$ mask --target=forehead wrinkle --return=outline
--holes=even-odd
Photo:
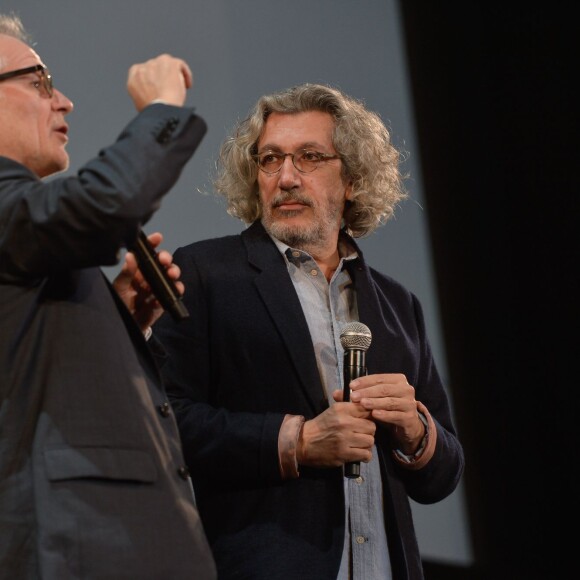
[[[3,53],[0,57],[0,72],[6,72],[13,69],[25,68],[39,64],[43,64],[42,60],[35,50],[25,43],[18,39],[7,35],[0,34],[0,53]]]
[[[298,151],[305,150],[314,150],[318,151],[325,148],[325,146],[315,141],[308,141],[299,145],[295,148],[294,153]],[[284,151],[279,145],[271,143],[266,143],[260,146],[260,152],[270,151],[275,152],[283,153]]]
[[[333,133],[334,121],[330,114],[318,111],[305,111],[300,113],[292,114],[274,112],[267,118],[257,143],[260,151],[268,147],[275,151],[287,150],[298,150],[307,147],[314,148],[323,152],[333,151]]]

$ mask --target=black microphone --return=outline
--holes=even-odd
[[[182,298],[173,280],[169,277],[165,268],[159,261],[158,254],[143,231],[139,229],[138,236],[134,243],[127,247],[135,256],[139,267],[143,276],[150,286],[154,295],[166,311],[170,313],[174,320],[179,321],[189,317],[189,312],[182,302]]]
[[[367,374],[366,363],[366,352],[371,344],[372,336],[368,327],[360,322],[349,322],[343,329],[340,335],[340,341],[344,351],[343,384],[343,401],[347,402],[350,401],[350,390],[349,386],[350,382],[357,378]],[[360,476],[360,462],[347,462],[344,467],[344,475],[348,478],[355,478]]]

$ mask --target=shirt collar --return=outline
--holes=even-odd
[[[349,241],[347,237],[339,234],[338,247],[339,255],[341,262],[354,260],[359,256],[356,250]],[[268,231],[268,234],[280,252],[287,260],[291,257],[293,252],[298,252],[302,255],[306,255],[312,259],[310,255],[302,250],[292,248],[283,242],[273,236]]]

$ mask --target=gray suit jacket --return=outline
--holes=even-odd
[[[170,189],[205,131],[205,123],[188,109],[153,104],[140,113],[122,133],[118,141],[81,169],[78,176],[41,181],[20,164],[0,157],[0,579],[102,579],[215,579],[215,567],[193,499],[174,419],[158,371],[140,331],[97,265],[116,263],[120,246],[133,239],[139,226],[148,220],[164,194]]]

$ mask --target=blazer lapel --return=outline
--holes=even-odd
[[[358,259],[348,262],[347,266],[355,287],[359,317],[359,321],[367,326],[371,332],[372,337],[371,344],[367,352],[366,360],[369,374],[395,371],[389,370],[388,362],[390,358],[389,354],[397,351],[400,347],[399,343],[401,338],[397,333],[390,318],[391,306],[377,295],[377,288],[372,279],[370,269],[366,266],[362,252],[355,242],[351,240],[359,255]]]
[[[305,394],[311,405],[313,413],[317,414],[328,407],[328,402],[320,379],[309,329],[300,302],[286,268],[283,258],[260,222],[256,222],[241,234],[248,253],[248,260],[259,272],[255,280],[256,288],[285,344],[298,376]]]

